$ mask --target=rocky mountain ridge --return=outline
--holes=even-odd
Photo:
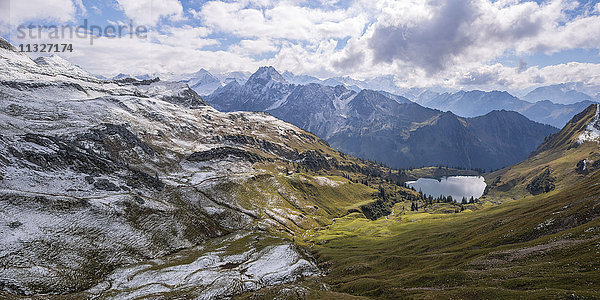
[[[222,111],[264,111],[313,133],[326,140],[335,148],[353,155],[385,163],[393,167],[415,167],[431,165],[444,165],[466,168],[496,169],[513,164],[527,157],[546,137],[558,129],[530,121],[516,113],[499,111],[476,118],[465,118],[421,106],[403,97],[383,92],[364,90],[356,92],[341,85],[333,87],[315,83],[303,85],[290,84],[271,67],[262,67],[243,85],[232,83],[218,90],[205,98],[211,105]],[[270,75],[264,80],[254,80],[267,70]],[[509,131],[501,137],[501,131]],[[506,115],[501,118],[495,117],[498,115]]]

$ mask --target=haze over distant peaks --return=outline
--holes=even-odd
[[[600,98],[589,95],[584,91],[586,90],[591,93],[594,93],[593,89],[587,88],[581,83],[576,83],[572,82],[570,83],[565,83],[546,86],[539,87],[533,90],[524,96],[523,97],[524,100],[535,102],[545,100],[549,100],[556,103],[565,104],[570,104],[582,101],[587,101],[600,100]],[[596,90],[596,93],[600,91]]]

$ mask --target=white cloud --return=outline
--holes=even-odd
[[[429,1],[427,5],[414,5],[400,10],[396,7],[385,8],[381,18],[371,26],[368,46],[373,52],[374,63],[389,63],[396,60],[403,61],[425,70],[431,74],[459,64],[487,62],[511,50],[521,50],[521,43],[534,40],[542,33],[554,30],[557,23],[563,19],[563,12],[567,5],[560,1],[538,4],[534,2],[515,3],[506,1],[493,3],[487,0],[449,0],[445,1]]]
[[[193,49],[200,49],[206,46],[215,45],[219,44],[218,40],[206,38],[212,31],[204,27],[194,27],[187,25],[180,27],[168,27],[162,28],[160,33],[155,36],[158,41],[162,44],[177,47]]]
[[[0,23],[8,24],[13,27],[17,27],[27,21],[40,20],[51,20],[61,22],[66,22],[74,20],[76,9],[72,0],[30,0],[26,1],[20,0],[0,0]]]
[[[74,0],[74,1],[76,5],[79,10],[79,13],[82,15],[87,15],[87,10],[85,6],[82,1],[83,0]]]
[[[253,71],[260,65],[273,65],[280,70],[313,75],[321,78],[346,75],[361,79],[393,74],[399,86],[406,87],[442,86],[451,88],[522,89],[532,86],[572,81],[599,82],[600,64],[567,63],[544,67],[529,66],[517,58],[543,52],[548,54],[576,48],[600,49],[600,4],[580,3],[569,0],[550,0],[542,2],[511,0],[383,0],[377,1],[353,0],[348,8],[346,1],[320,0],[324,6],[317,8],[307,6],[308,0],[291,0],[191,1],[185,15],[195,18],[187,23],[161,24],[161,20],[184,19],[183,8],[179,0],[116,0],[123,11],[138,24],[155,25],[149,40],[122,40],[97,39],[91,48],[86,40],[76,42],[77,53],[69,55],[78,63],[94,72],[103,74],[116,73],[191,72],[203,67],[215,72],[239,70]],[[85,9],[81,0],[45,0],[43,12],[27,4],[40,1],[18,1],[22,18],[42,18],[49,9],[53,18],[61,21],[72,20],[77,13]],[[504,65],[497,62],[500,57],[511,57],[516,65]],[[223,51],[207,51],[208,46],[219,46]],[[8,2],[0,0],[0,7]],[[574,16],[573,9],[577,9],[578,15]]]
[[[527,85],[537,85],[541,82],[556,83],[561,81],[586,80],[598,77],[594,75],[598,65],[592,64],[566,64],[560,68],[527,68],[522,63],[520,68],[493,63],[499,57],[509,55],[528,55],[541,52],[552,53],[575,48],[600,49],[600,17],[597,13],[581,14],[574,18],[569,15],[578,4],[571,1],[550,1],[539,4],[535,2],[474,0],[420,1],[368,1],[358,2],[354,9],[362,10],[374,20],[362,36],[351,38],[343,49],[328,49],[325,53],[312,50],[308,47],[293,46],[294,51],[283,51],[278,54],[273,61],[287,68],[302,69],[313,73],[317,69],[323,74],[338,75],[349,75],[359,78],[388,74],[396,75],[399,85],[406,87],[440,85],[455,88],[469,87],[498,88],[522,88]],[[569,76],[565,76],[551,73],[558,70]],[[312,63],[321,65],[320,69],[312,67]],[[304,63],[293,66],[294,61]]]
[[[284,2],[265,9],[245,7],[242,2],[230,2],[212,1],[204,4],[200,12],[194,14],[202,19],[206,26],[211,26],[220,31],[245,38],[258,38],[281,39],[303,41],[317,41],[330,38],[341,38],[360,35],[367,21],[365,17],[358,15],[352,16],[345,10],[336,10],[328,11],[298,6]]]
[[[229,47],[228,51],[242,55],[256,55],[265,53],[270,52],[274,52],[279,49],[273,42],[267,39],[255,39],[253,40],[242,40],[237,44]]]
[[[89,39],[75,38],[67,38],[61,39],[61,43],[73,43],[73,52],[57,53],[59,55],[80,66],[92,73],[109,77],[121,73],[134,74],[189,73],[204,68],[216,72],[222,72],[234,70],[253,71],[265,62],[256,62],[245,56],[223,51],[204,51],[193,48],[197,45],[170,45],[169,41],[160,43],[150,38],[145,39],[127,36],[120,38],[110,38],[104,37],[96,38],[91,46]],[[23,43],[51,43],[57,41],[48,37],[48,32],[44,32],[44,37],[30,41],[26,38],[19,41]],[[170,33],[166,30],[165,36]]]
[[[137,24],[146,25],[155,25],[163,18],[167,18],[175,20],[181,20],[183,17],[183,8],[179,0],[117,0],[119,6],[125,13],[129,17]]]

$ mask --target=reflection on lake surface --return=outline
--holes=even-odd
[[[482,176],[452,176],[448,177],[444,177],[439,180],[430,178],[420,178],[416,181],[409,181],[405,183],[409,186],[412,187],[417,191],[421,190],[425,195],[431,195],[436,198],[442,195],[445,196],[451,196],[456,201],[460,202],[463,197],[470,198],[471,196],[475,198],[481,197],[484,191],[486,184]]]

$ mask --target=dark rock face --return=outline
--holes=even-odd
[[[330,160],[316,151],[307,151],[300,154],[297,161],[301,164],[309,169],[314,170],[331,169],[333,164]]]
[[[536,195],[549,192],[555,189],[555,185],[554,184],[555,178],[551,176],[550,170],[548,168],[536,177],[527,185],[527,189],[531,194]]]
[[[68,169],[92,176],[86,176],[85,180],[99,190],[112,191],[122,190],[117,185],[104,179],[94,181],[94,177],[100,174],[115,174],[122,179],[132,188],[146,187],[156,190],[160,190],[165,186],[160,179],[136,168],[130,166],[129,162],[139,159],[144,155],[153,156],[156,152],[123,126],[110,124],[103,124],[82,134],[78,134],[73,137],[66,136],[56,137],[33,134],[26,134],[19,139],[31,145],[37,145],[53,151],[33,150],[37,147],[19,148],[15,146],[8,147],[8,152],[22,163],[28,163],[32,167],[39,170],[52,171],[63,169]]]
[[[76,136],[74,141],[79,147],[99,153],[116,160],[120,158],[124,155],[123,152],[135,152],[141,150],[139,155],[145,154],[151,156],[155,156],[155,151],[149,146],[143,142],[123,125],[118,125],[105,123],[91,129],[87,132]],[[94,146],[89,147],[90,143]]]
[[[55,137],[32,134],[27,134],[21,137],[22,141],[54,150],[54,152],[37,151],[30,149],[20,149],[13,147],[7,148],[10,154],[21,161],[28,162],[36,168],[43,170],[50,170],[70,168],[78,172],[91,174],[94,173],[108,173],[116,171],[118,167],[115,163],[104,157],[82,150],[72,143]]]
[[[185,107],[192,108],[196,108],[209,105],[193,90],[189,88],[180,93],[179,95],[173,96],[165,96],[161,97],[162,100]]]
[[[231,156],[240,159],[246,160],[252,163],[257,162],[263,160],[260,156],[241,149],[230,147],[219,147],[216,148],[191,154],[187,159],[188,160],[194,162],[201,162],[213,160],[221,160]]]
[[[73,89],[85,93],[85,89],[78,83],[66,82],[60,82],[55,84],[51,84],[42,82],[27,82],[5,81],[0,81],[0,85],[3,85],[7,87],[21,91],[28,91],[40,89],[48,87],[63,89]]]
[[[117,186],[117,185],[110,181],[106,179],[100,179],[94,182],[94,187],[97,189],[107,191],[119,191],[122,189]]]
[[[129,78],[125,78],[113,80],[115,83],[123,85],[131,85],[138,86],[145,85],[149,85],[152,83],[160,81],[160,78],[156,77],[158,78],[139,80],[134,78],[128,77]]]
[[[576,166],[576,171],[579,173],[584,174],[588,172],[588,170],[587,161],[584,159],[579,161]]]
[[[220,141],[227,143],[231,143],[234,145],[238,145],[254,147],[258,148],[266,152],[271,153],[277,156],[292,160],[296,159],[299,155],[297,151],[262,139],[258,139],[251,136],[245,135],[227,135],[219,138],[219,142]]]
[[[21,227],[19,226],[23,225],[22,223],[18,221],[15,221],[8,224],[8,225],[11,229],[15,229]]]

